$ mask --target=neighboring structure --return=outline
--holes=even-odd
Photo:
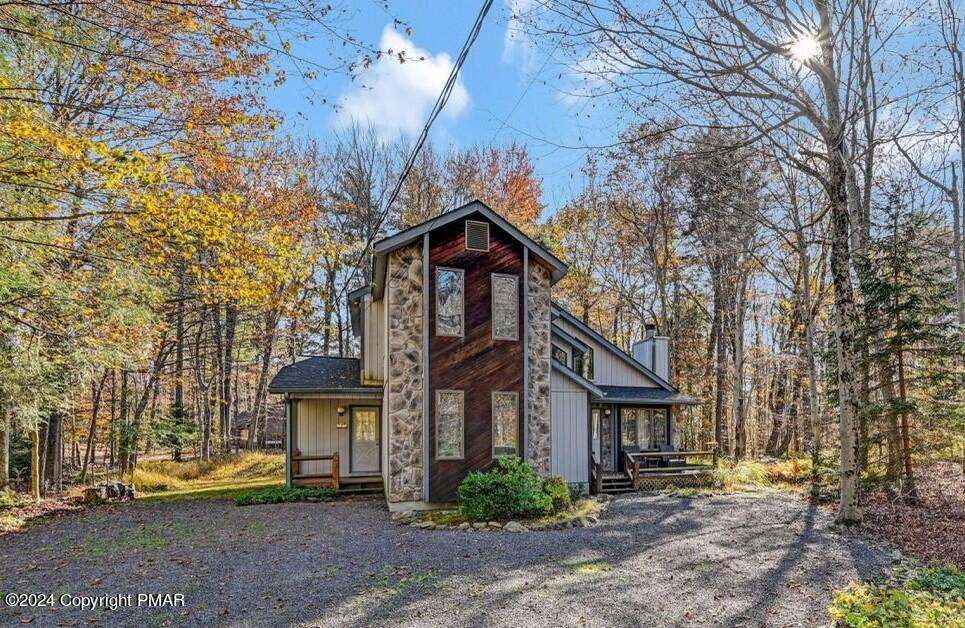
[[[635,348],[635,360],[551,301],[551,288],[567,271],[565,264],[478,200],[374,244],[373,284],[349,294],[353,329],[360,338],[361,358],[311,357],[282,368],[270,385],[270,392],[284,394],[289,412],[289,484],[330,482],[333,468],[340,486],[380,481],[391,509],[418,508],[424,504],[456,501],[456,488],[468,472],[488,467],[498,455],[519,455],[543,475],[557,474],[584,490],[591,483],[591,453],[606,469],[620,470],[622,449],[673,443],[672,407],[696,402],[682,395],[667,381],[669,361],[666,339],[648,337]]]
[[[286,438],[286,410],[284,404],[269,402],[267,406],[267,424],[264,429],[265,442],[264,447],[268,449],[279,449],[285,446]],[[232,435],[236,448],[242,449],[247,448],[249,434],[252,428],[253,412],[244,409],[236,414],[231,427]]]

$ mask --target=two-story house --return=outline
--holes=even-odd
[[[634,358],[551,301],[552,286],[568,271],[564,263],[478,200],[373,244],[373,283],[349,295],[353,329],[360,340],[360,358],[309,357],[282,368],[268,390],[285,396],[288,422],[288,485],[331,482],[333,473],[339,486],[380,486],[392,510],[456,501],[458,485],[469,472],[488,467],[497,455],[519,455],[543,475],[560,475],[583,490],[590,486],[593,457],[607,470],[621,471],[621,450],[673,444],[673,406],[696,402],[680,394],[668,381],[668,339],[650,336],[634,347]]]

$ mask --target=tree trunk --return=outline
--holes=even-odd
[[[221,434],[223,451],[229,454],[231,443],[232,374],[233,366],[235,329],[237,320],[237,310],[235,306],[230,304],[225,307],[224,353],[221,385],[222,389],[221,402]]]
[[[714,432],[718,450],[723,453],[725,442],[724,409],[725,397],[724,393],[726,366],[726,338],[724,332],[722,312],[723,306],[719,288],[715,281],[714,296],[714,323],[717,329],[715,356],[715,393],[714,416]]]
[[[10,439],[9,418],[6,418],[5,423],[0,426],[0,493],[8,491],[10,488],[9,463]]]
[[[39,454],[40,444],[39,434],[36,424],[30,432],[31,449],[30,452],[31,457],[30,470],[30,486],[32,499],[36,502],[39,502],[41,498],[40,487],[40,458]]]
[[[86,479],[89,465],[94,464],[96,424],[102,394],[109,372],[105,371],[97,386],[92,386],[92,402],[91,421],[86,446],[80,478],[80,483],[83,484]]]
[[[262,341],[261,363],[252,412],[252,419],[248,435],[248,449],[252,449],[256,442],[260,445],[264,444],[264,434],[267,423],[267,412],[265,406],[265,399],[267,391],[268,376],[271,362],[272,352],[278,318],[276,310],[272,309],[266,313]]]

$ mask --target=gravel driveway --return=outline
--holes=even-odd
[[[635,495],[615,499],[595,527],[524,533],[424,531],[394,524],[380,500],[364,499],[329,503],[237,507],[230,502],[139,503],[67,516],[0,539],[0,592],[89,595],[155,593],[185,594],[184,608],[56,609],[13,609],[0,604],[0,624],[145,626],[160,625],[283,626],[445,625],[450,626],[793,626],[826,624],[831,589],[855,578],[883,574],[893,562],[889,552],[855,536],[838,534],[831,526],[830,514],[783,493],[765,492],[695,499]]]

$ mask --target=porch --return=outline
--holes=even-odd
[[[680,450],[676,444],[679,440],[676,432],[674,414],[675,404],[660,405],[637,403],[597,403],[591,406],[590,417],[591,427],[591,485],[595,493],[619,493],[644,490],[658,490],[668,486],[683,487],[708,485],[712,480],[713,469],[717,466],[717,454],[715,450]]]

